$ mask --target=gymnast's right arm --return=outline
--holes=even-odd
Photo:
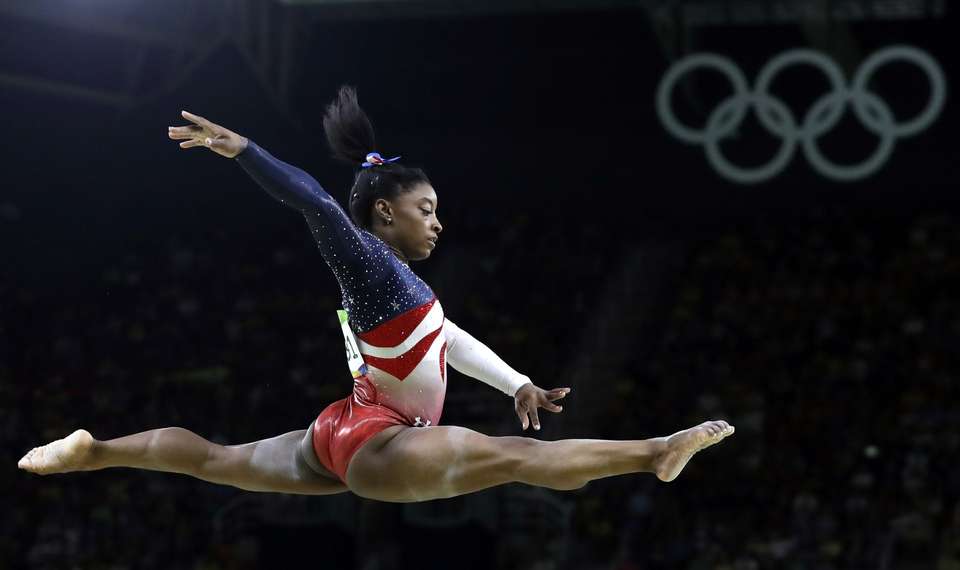
[[[183,111],[183,117],[191,121],[193,125],[169,128],[169,138],[186,141],[179,144],[183,148],[204,146],[222,156],[235,159],[255,181],[277,200],[299,211],[305,216],[324,257],[334,270],[349,269],[361,270],[366,259],[367,247],[360,235],[359,231],[335,199],[326,192],[315,179],[301,169],[281,161],[246,138],[196,115]]]

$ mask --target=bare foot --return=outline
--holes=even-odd
[[[83,429],[78,429],[67,437],[33,449],[18,461],[18,468],[41,475],[87,470],[92,448],[95,440],[89,432]]]
[[[699,451],[717,443],[734,433],[735,428],[724,421],[707,421],[698,426],[678,432],[666,438],[666,449],[654,460],[653,464],[656,475],[661,481],[668,482],[674,480],[679,474],[693,455]]]

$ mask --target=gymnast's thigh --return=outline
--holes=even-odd
[[[372,499],[401,502],[417,501],[451,497],[514,481],[517,469],[528,453],[529,447],[540,442],[529,438],[515,437],[492,437],[460,426],[435,426],[425,427],[391,426],[370,439],[353,455],[346,473],[347,486],[356,494]]]

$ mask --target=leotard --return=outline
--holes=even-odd
[[[278,160],[250,140],[247,148],[235,158],[244,170],[274,198],[303,213],[323,258],[333,272],[341,288],[343,304],[368,372],[354,379],[352,395],[328,405],[313,423],[313,447],[320,462],[344,482],[351,457],[368,439],[391,425],[434,426],[440,422],[446,389],[446,362],[468,376],[473,376],[511,396],[530,379],[514,370],[483,344],[448,320],[434,292],[376,235],[355,225],[334,198],[303,170]]]

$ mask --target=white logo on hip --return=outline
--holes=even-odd
[[[843,73],[833,60],[821,53],[810,49],[795,49],[778,54],[760,70],[754,89],[750,91],[742,71],[730,59],[716,54],[704,53],[687,56],[670,67],[659,84],[656,103],[659,116],[665,128],[684,143],[704,145],[708,160],[718,173],[729,180],[742,184],[759,183],[775,177],[785,168],[800,142],[806,159],[820,174],[838,181],[852,181],[862,179],[876,172],[891,155],[896,138],[912,136],[927,128],[939,115],[946,100],[946,84],[943,72],[934,58],[922,50],[910,46],[896,45],[879,50],[862,63],[848,86]],[[879,67],[897,60],[917,65],[927,77],[930,87],[930,97],[924,110],[908,121],[897,123],[888,104],[868,88],[869,81]],[[677,82],[684,74],[701,68],[717,70],[726,76],[735,91],[714,108],[702,129],[693,129],[678,121],[671,106],[672,93]],[[816,141],[839,122],[849,102],[862,125],[881,139],[876,150],[860,164],[840,165],[826,159]],[[811,105],[800,126],[787,104],[767,91],[777,75],[785,66],[809,64],[823,72],[833,89]],[[760,122],[768,131],[782,140],[779,150],[768,163],[754,168],[743,167],[732,163],[720,151],[720,142],[739,127],[751,105]]]

